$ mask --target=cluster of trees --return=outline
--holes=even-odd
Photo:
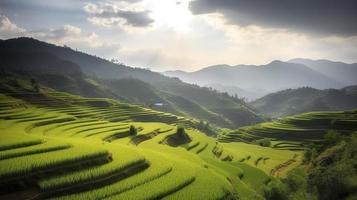
[[[286,178],[280,179],[273,179],[265,186],[264,191],[264,195],[265,199],[270,200],[298,200],[302,199],[307,200],[315,200],[317,196],[307,191],[309,187],[308,180],[308,176],[306,172],[303,168],[297,168],[290,172]]]
[[[266,138],[261,139],[257,140],[256,139],[256,143],[261,146],[266,147],[270,147],[271,146],[271,142],[270,139]]]
[[[40,92],[40,87],[36,80],[32,78],[31,80],[31,84],[35,92],[38,92],[36,93]]]
[[[286,178],[272,180],[271,182],[267,184],[264,190],[264,195],[267,200],[285,200],[296,199],[319,200],[355,199],[356,199],[357,181],[357,133],[350,135],[342,135],[335,131],[328,131],[323,142],[317,143],[311,146],[306,152],[304,158],[304,163],[307,168],[307,170],[300,168],[291,171]]]
[[[309,171],[309,185],[314,188],[320,199],[334,200],[335,199],[345,199],[353,196],[357,188],[357,133],[349,137],[344,137],[335,132],[326,134],[327,142],[331,146],[324,151],[311,162],[311,168]]]

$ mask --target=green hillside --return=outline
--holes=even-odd
[[[104,98],[86,98],[57,91],[41,86],[38,91],[31,91],[31,87],[25,88],[9,86],[1,89],[0,102],[0,198],[35,199],[51,198],[56,199],[162,199],[226,199],[239,197],[240,199],[263,198],[263,187],[272,179],[269,173],[276,165],[295,157],[298,164],[301,157],[300,152],[285,150],[266,149],[265,153],[260,153],[259,146],[241,143],[231,144],[220,143],[194,128],[198,122],[174,115]],[[261,157],[270,157],[257,165],[254,161]],[[185,127],[183,133],[178,133],[178,125]],[[240,159],[251,156],[251,161],[244,162]]]
[[[251,143],[258,142],[263,139],[271,139],[273,148],[280,149],[301,150],[305,149],[306,145],[315,142],[319,142],[324,140],[324,137],[328,130],[333,130],[345,135],[348,135],[357,130],[357,113],[356,109],[351,111],[319,112],[312,112],[286,117],[275,121],[262,123],[251,126],[247,126],[233,131],[229,131],[221,134],[218,139],[222,142],[242,142],[240,141]]]
[[[356,178],[357,170],[356,166],[357,118],[357,110],[350,111],[320,112],[313,112],[287,117],[276,121],[263,123],[245,127],[232,131],[227,131],[219,135],[218,141],[225,144],[226,150],[230,150],[230,146],[238,150],[241,162],[254,164],[267,172],[266,166],[270,170],[270,174],[274,176],[284,175],[284,177],[267,183],[264,195],[265,199],[301,200],[299,199],[317,200],[356,199],[356,193],[357,185]],[[288,158],[281,150],[288,150],[302,153],[302,163],[297,163],[300,155],[296,154],[288,160],[282,161],[272,169],[266,161],[270,162],[271,157],[276,162],[279,158]],[[260,149],[258,147],[248,144],[254,144],[262,146]],[[259,167],[262,163],[266,165]],[[243,156],[245,152],[248,156]]]
[[[306,87],[295,89],[289,89],[270,94],[263,97],[250,103],[251,106],[259,112],[272,117],[279,117],[302,113],[306,112],[319,111],[331,111],[348,110],[357,108],[357,93],[356,86],[351,86],[340,89],[332,89],[320,90],[312,88]]]
[[[146,70],[122,66],[79,52],[26,38],[0,41],[0,142],[0,199],[172,199],[219,199],[316,200],[355,199],[356,184],[354,179],[357,171],[355,162],[356,148],[357,110],[309,112],[265,123],[254,107],[247,104],[242,100],[210,89],[193,85]],[[355,87],[346,87],[343,92],[350,95],[355,94]],[[102,74],[95,74],[95,64],[106,69]],[[22,44],[24,49],[15,48]],[[320,98],[330,102],[330,98]],[[274,112],[280,112],[277,106]],[[35,51],[28,50],[35,46]]]
[[[237,98],[232,97],[227,94],[217,92],[211,89],[188,84],[174,78],[170,78],[155,72],[148,70],[139,68],[135,68],[113,63],[101,58],[83,53],[66,47],[62,47],[50,44],[29,38],[18,38],[0,41],[0,70],[14,73],[18,75],[34,78],[37,82],[60,91],[67,92],[87,97],[106,97],[137,104],[150,108],[154,108],[162,111],[206,121],[217,126],[229,128],[236,128],[242,126],[264,121],[262,117],[251,109],[245,102]],[[164,106],[154,106],[156,104]]]

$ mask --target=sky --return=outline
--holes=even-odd
[[[78,50],[108,59],[116,59],[120,62],[130,66],[148,68],[154,71],[177,70],[194,71],[210,65],[223,64],[235,65],[242,64],[265,64],[275,60],[281,60],[285,61],[295,58],[327,59],[352,63],[357,62],[357,1],[353,0],[95,0],[65,0],[57,1],[35,0],[0,0],[0,39],[6,39],[25,36],[34,38],[59,45],[65,45]]]

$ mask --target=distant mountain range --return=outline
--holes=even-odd
[[[131,103],[139,104],[154,109],[206,121],[221,127],[235,128],[267,120],[260,113],[270,116],[278,117],[307,111],[322,110],[335,110],[356,108],[356,100],[354,91],[355,87],[343,87],[357,84],[357,64],[348,64],[323,60],[294,59],[288,62],[274,61],[266,65],[259,66],[251,65],[240,65],[236,66],[220,65],[213,66],[191,73],[180,71],[165,72],[166,75],[179,77],[182,81],[176,78],[171,78],[149,70],[112,63],[104,59],[71,49],[43,42],[30,38],[18,38],[6,40],[0,40],[0,78],[3,80],[0,90],[11,90],[12,84],[21,84],[21,79],[34,79],[40,84],[58,90],[89,97],[108,97]],[[273,91],[277,92],[247,104],[241,97],[245,97],[249,100],[257,99]],[[326,88],[344,88],[340,90],[321,90]],[[301,88],[294,91],[286,88]],[[4,81],[10,81],[11,84],[3,84]],[[317,89],[299,87],[304,86],[313,87]]]
[[[234,66],[224,65],[217,65],[204,68],[195,72],[173,71],[169,71],[162,73],[168,76],[177,77],[186,82],[193,83],[200,85],[211,85],[218,90],[228,92],[232,95],[236,94],[241,97],[246,97],[250,99],[268,94],[269,93],[290,88],[296,88],[305,86],[320,89],[334,88],[338,89],[350,85],[357,84],[357,64],[348,64],[340,62],[334,62],[326,60],[293,59],[287,62],[275,61],[265,65],[238,65]],[[236,87],[242,89],[241,94],[233,90],[227,88]],[[256,95],[247,94],[243,91],[248,91]]]
[[[0,85],[1,90],[11,91],[11,84],[21,84],[21,79],[34,79],[41,84],[58,90],[81,95],[87,97],[107,97],[117,99],[131,103],[140,104],[154,109],[203,120],[222,127],[234,128],[263,121],[264,119],[256,113],[242,100],[223,93],[220,93],[208,88],[205,88],[183,82],[176,78],[170,78],[149,70],[121,65],[110,62],[104,59],[74,50],[68,47],[57,46],[30,38],[15,38],[17,39],[0,40],[0,73],[2,80],[7,82]]]
[[[225,85],[219,84],[209,84],[203,86],[211,88],[220,92],[224,92],[234,96],[236,96],[239,98],[243,98],[247,101],[255,100],[256,99],[260,97],[262,92],[264,93],[267,91],[259,91],[259,92],[255,90],[255,91],[246,90],[236,86],[228,85],[230,84]]]
[[[279,117],[307,112],[316,111],[329,111],[346,110],[357,109],[357,85],[355,85],[339,89],[330,89],[320,90],[312,88],[306,87],[295,89],[289,89],[270,94],[250,103],[252,107],[261,113],[274,117]]]
[[[300,59],[295,59],[289,60],[289,62],[302,64],[326,76],[343,83],[345,85],[352,85],[357,84],[357,63],[351,64],[347,64],[342,62],[338,62],[326,60],[318,60],[304,59],[298,58]]]

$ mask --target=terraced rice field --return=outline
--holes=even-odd
[[[118,102],[110,99],[90,99],[49,90],[46,94],[22,93],[0,94],[0,199],[126,199],[224,199],[236,194],[242,199],[261,198],[262,193],[261,189],[270,179],[270,173],[276,166],[289,160],[298,152],[268,148],[264,149],[245,143],[221,143],[193,128],[194,121],[173,115]],[[186,126],[187,138],[180,143],[175,140],[177,124]],[[129,130],[130,125],[139,130],[133,136]],[[251,160],[241,161],[249,155]],[[261,161],[257,165],[255,161],[260,157]],[[300,155],[294,157],[298,162]],[[283,149],[283,144],[276,144]]]
[[[314,112],[297,115],[284,118],[283,119],[240,128],[240,129],[222,134],[219,138],[219,141],[224,142],[232,142],[236,141],[253,142],[256,140],[263,138],[269,138],[274,141],[272,146],[279,149],[303,150],[303,144],[312,141],[318,141],[322,139],[327,132],[327,130],[336,130],[343,134],[347,134],[357,130],[357,110],[352,111],[338,112]]]

